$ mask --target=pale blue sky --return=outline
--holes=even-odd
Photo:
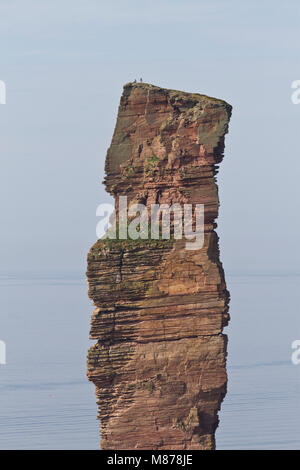
[[[221,238],[221,258],[227,270],[247,270],[262,271],[290,269],[297,270],[300,264],[299,239],[299,143],[300,107],[291,103],[291,82],[300,78],[299,61],[299,3],[294,0],[284,3],[277,0],[242,2],[238,0],[163,0],[157,1],[137,0],[0,0],[0,78],[7,84],[7,105],[0,105],[0,147],[1,169],[0,177],[2,233],[0,251],[2,273],[19,271],[68,272],[84,273],[86,252],[96,239],[96,205],[110,200],[102,185],[105,155],[111,139],[123,84],[135,78],[161,86],[206,94],[227,100],[233,107],[233,115],[226,143],[225,158],[220,169],[219,182],[221,203],[218,232]]]

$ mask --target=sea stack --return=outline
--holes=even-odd
[[[128,204],[140,203],[149,208],[154,204],[204,204],[204,243],[201,249],[186,250],[186,239],[99,239],[89,252],[87,274],[90,297],[96,306],[91,319],[90,339],[97,341],[88,351],[87,370],[88,379],[95,384],[99,413],[102,449],[215,449],[215,431],[218,425],[218,412],[226,392],[226,354],[227,336],[221,332],[229,319],[228,309],[229,297],[219,256],[218,237],[215,231],[219,205],[216,176],[224,151],[224,140],[231,114],[231,106],[224,101],[199,94],[166,89],[144,83],[129,83],[124,86],[112,141],[106,156],[105,188],[118,202],[119,196],[127,196]]]

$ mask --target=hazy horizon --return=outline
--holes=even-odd
[[[101,184],[104,174],[105,154],[111,140],[123,83],[142,77],[144,81],[164,87],[202,93],[224,99],[234,107],[226,142],[225,157],[221,165],[218,180],[221,204],[217,231],[220,237],[221,257],[225,270],[262,272],[298,270],[300,254],[296,248],[300,230],[297,214],[299,194],[299,168],[297,147],[300,107],[291,103],[291,82],[299,78],[297,61],[298,43],[299,5],[294,0],[283,8],[280,1],[252,2],[246,5],[236,0],[207,2],[163,0],[157,10],[151,2],[124,1],[108,2],[69,0],[37,2],[0,1],[0,79],[5,81],[7,88],[7,105],[0,105],[1,207],[2,221],[1,274],[20,272],[84,273],[86,254],[96,239],[96,207],[102,202],[112,201]]]

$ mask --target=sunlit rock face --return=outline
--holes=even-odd
[[[89,251],[87,273],[90,297],[96,306],[91,319],[91,339],[97,341],[88,352],[88,378],[95,384],[100,423],[102,449],[215,449],[215,431],[218,425],[218,412],[226,392],[226,352],[227,336],[221,333],[229,318],[228,309],[229,297],[219,256],[218,237],[215,231],[219,202],[216,181],[217,165],[222,161],[224,149],[224,137],[228,130],[231,108],[226,102],[202,95],[164,89],[144,83],[131,83],[124,86],[115,129],[110,147],[107,152],[105,185],[108,192],[115,197],[117,215],[119,196],[128,196],[128,207],[133,203],[142,203],[150,209],[151,204],[204,204],[205,220],[204,244],[200,250],[186,250],[186,240],[129,240],[99,240]]]

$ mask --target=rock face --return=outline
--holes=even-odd
[[[227,132],[232,107],[225,102],[202,95],[169,90],[142,83],[125,85],[119,108],[117,121],[111,145],[107,152],[105,185],[108,192],[118,200],[119,195],[127,195],[128,203],[144,203],[149,209],[152,204],[204,204],[205,216],[204,246],[198,250],[186,250],[185,240],[129,240],[98,240],[88,253],[88,271],[89,295],[96,307],[92,316],[90,338],[97,341],[88,352],[88,378],[95,384],[101,431],[101,448],[109,449],[214,449],[219,408],[226,392],[226,349],[227,337],[221,332],[229,319],[228,309],[229,297],[219,256],[218,237],[215,231],[219,202],[215,176],[224,151],[224,136]]]

